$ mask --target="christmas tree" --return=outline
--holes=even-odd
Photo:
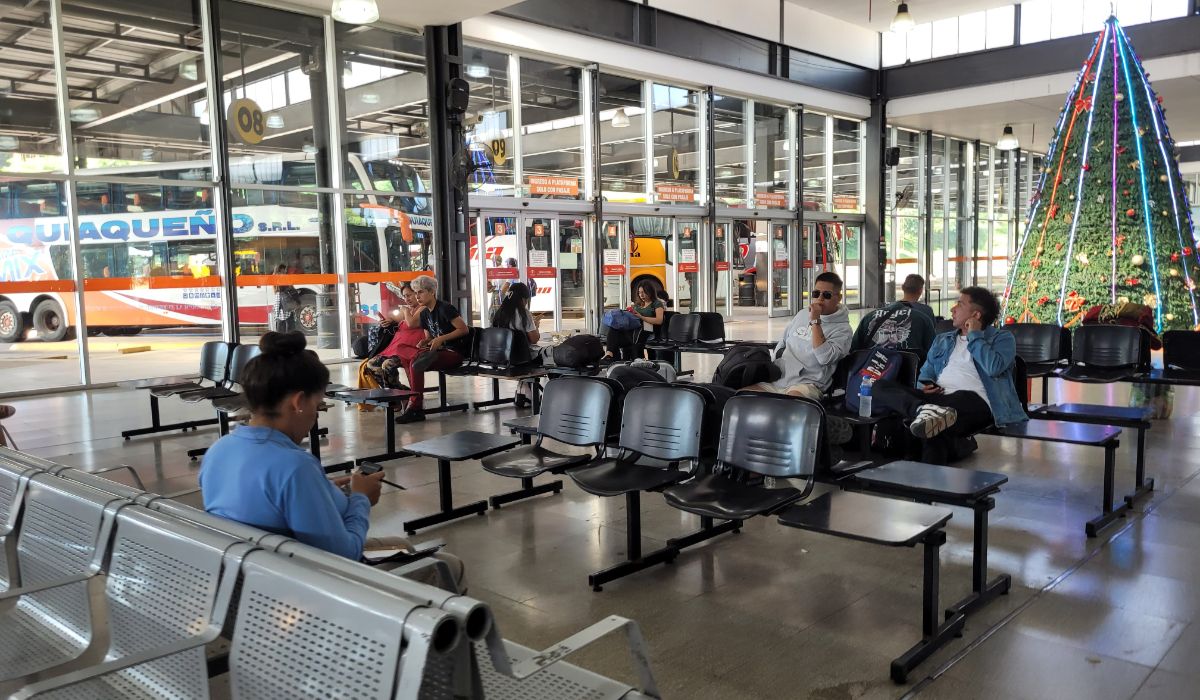
[[[1200,272],[1200,247],[1194,238],[1191,215],[1160,98],[1155,94],[1139,59],[1115,17],[1110,17],[1095,43],[1064,105],[1037,187],[1032,193],[1025,231],[1019,243],[1005,291],[1003,317],[1006,323],[1036,322],[1075,326],[1091,306],[1123,302],[1141,303],[1153,309],[1157,329],[1200,329],[1195,286]]]

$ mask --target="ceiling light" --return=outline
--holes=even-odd
[[[331,12],[333,19],[337,21],[352,24],[369,24],[375,22],[379,19],[379,10],[375,0],[334,0]]]
[[[381,99],[379,95],[375,93],[365,93],[360,96],[360,101],[365,104],[370,105],[374,105],[379,103]]]
[[[0,136],[0,150],[7,151],[13,151],[17,150],[19,146],[19,142],[17,138],[10,136]]]
[[[180,64],[178,69],[179,77],[185,80],[198,80],[198,68],[196,62],[192,61],[188,61]]]
[[[909,12],[907,2],[899,3],[897,12],[891,23],[890,28],[892,32],[901,33],[906,33],[911,30],[915,25],[913,18]]]
[[[629,127],[631,123],[628,116],[623,108],[618,108],[611,119],[611,126],[615,128],[622,128]]]
[[[807,179],[804,184],[806,188],[815,189],[822,187],[822,181],[819,179]]]
[[[475,79],[482,79],[490,76],[490,70],[488,66],[483,64],[468,64],[465,69],[465,74],[469,77]]]
[[[1011,125],[1005,125],[1002,135],[996,145],[999,150],[1007,151],[1017,149],[1020,145]]]
[[[70,110],[70,120],[74,122],[88,122],[93,121],[99,118],[100,114],[97,109],[90,107],[77,107]]]
[[[155,149],[147,147],[142,150],[141,154],[142,160],[148,161],[154,159],[155,155]]]
[[[201,111],[198,117],[200,124],[207,127],[210,123],[210,118],[207,109]]]
[[[310,143],[306,143],[302,146],[302,150],[305,154],[312,155],[318,153],[318,150],[316,146]]]
[[[282,116],[277,113],[270,113],[266,120],[266,127],[274,129],[280,129],[285,126],[285,122]]]
[[[735,174],[732,168],[722,168],[717,172],[717,176],[721,178],[726,178],[733,177]]]

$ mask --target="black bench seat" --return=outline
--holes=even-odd
[[[1121,428],[1107,425],[1096,425],[1072,422],[1037,419],[1000,428],[995,426],[980,434],[1098,447],[1104,449],[1104,479],[1102,503],[1102,514],[1084,524],[1087,537],[1095,537],[1101,530],[1122,517],[1132,506],[1127,502],[1114,509],[1115,454],[1118,447]]]
[[[1154,478],[1145,476],[1145,434],[1152,426],[1151,417],[1153,409],[1149,407],[1126,407],[1095,404],[1068,403],[1045,406],[1031,412],[1034,417],[1041,419],[1067,421],[1087,424],[1108,425],[1137,430],[1137,440],[1135,456],[1135,476],[1134,493],[1125,496],[1126,502],[1131,503],[1138,498],[1154,490]]]
[[[972,509],[974,517],[973,528],[972,589],[967,597],[947,608],[947,619],[958,613],[970,615],[1000,595],[1007,594],[1011,587],[1011,575],[1001,574],[991,581],[987,581],[988,555],[988,514],[995,506],[994,496],[1008,480],[1008,476],[1003,474],[909,461],[897,461],[878,467],[858,472],[838,482],[844,488],[915,500],[921,502],[958,506]]]
[[[913,669],[962,631],[966,616],[955,612],[942,623],[938,600],[940,580],[940,548],[946,542],[945,526],[953,514],[947,509],[903,501],[879,498],[845,491],[835,491],[823,494],[802,504],[791,506],[779,514],[778,521],[785,526],[891,547],[912,547],[922,543],[924,551],[924,565],[922,591],[922,640],[891,662],[891,679],[897,683],[904,683]]]

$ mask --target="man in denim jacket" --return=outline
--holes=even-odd
[[[877,382],[872,390],[874,404],[898,413],[910,422],[909,430],[922,441],[922,461],[945,465],[954,438],[974,433],[994,423],[1001,426],[1028,420],[1022,408],[1013,383],[1013,372],[1015,365],[1015,340],[1011,333],[993,326],[1000,310],[998,303],[992,292],[980,287],[968,287],[961,290],[959,299],[950,312],[955,330],[938,335],[934,340],[927,359],[920,371],[917,389],[886,380]]]

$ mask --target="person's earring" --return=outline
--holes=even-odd
[[[302,414],[305,412],[301,409],[297,409],[296,413],[298,414]]]

